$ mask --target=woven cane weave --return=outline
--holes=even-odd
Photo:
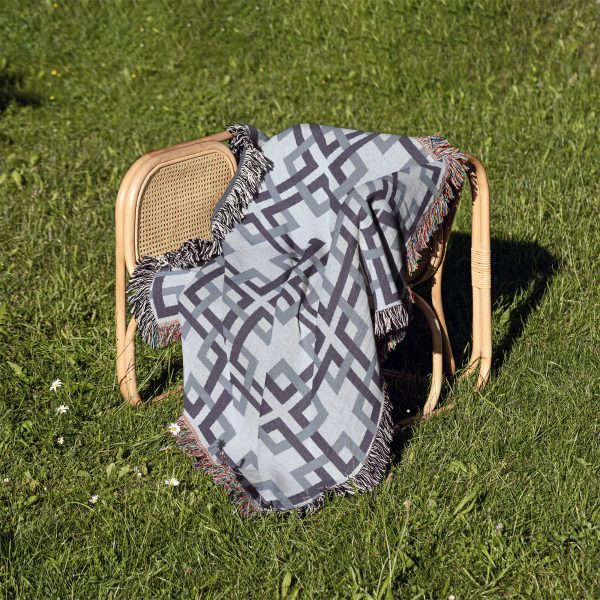
[[[158,256],[180,247],[184,241],[194,238],[211,239],[210,218],[216,202],[222,195],[233,174],[232,166],[221,153],[216,152],[179,161],[160,168],[151,178],[141,193],[139,212],[137,253],[138,257],[149,256]]]

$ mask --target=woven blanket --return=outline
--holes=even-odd
[[[189,240],[180,249],[160,257],[143,257],[129,282],[129,302],[144,340],[156,348],[182,338],[184,369],[184,406],[177,434],[180,445],[215,482],[224,486],[245,516],[264,511],[296,511],[304,515],[320,507],[325,496],[371,490],[382,478],[387,467],[392,428],[390,403],[381,365],[390,349],[402,339],[410,318],[411,293],[405,282],[415,270],[432,234],[441,224],[463,183],[462,164],[466,157],[438,136],[415,138],[302,123],[269,138],[252,126],[236,125],[228,129],[235,134],[230,146],[238,161],[236,173],[213,211],[211,240]]]

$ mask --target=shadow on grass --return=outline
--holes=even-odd
[[[3,68],[0,72],[0,113],[4,112],[9,105],[13,102],[21,106],[39,106],[41,102],[39,98],[34,94],[24,89],[24,78],[19,74]]]
[[[539,306],[549,281],[556,272],[558,261],[547,251],[536,243],[491,239],[492,270],[492,305],[494,313],[493,365],[492,377],[498,372],[509,355],[516,341],[522,336],[529,317]],[[443,291],[444,309],[453,351],[458,369],[465,366],[470,352],[472,306],[470,272],[470,236],[462,233],[452,233],[446,258],[443,276]],[[413,322],[403,343],[391,353],[385,367],[403,373],[403,379],[391,395],[392,399],[394,420],[404,419],[415,414],[423,405],[429,390],[429,377],[431,370],[431,342],[429,330],[421,314],[415,309]],[[428,286],[417,289],[420,294],[429,299]],[[410,434],[405,432],[400,436],[406,442]]]
[[[183,364],[183,360],[181,356],[177,356],[170,359],[168,368],[161,370],[157,376],[149,380],[143,387],[140,392],[142,397],[145,402],[151,403],[156,400],[158,396],[165,394],[165,397],[183,396],[182,391],[180,391],[182,380]]]

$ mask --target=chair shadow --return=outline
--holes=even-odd
[[[492,272],[493,346],[492,378],[499,371],[511,352],[514,345],[523,334],[530,315],[539,307],[549,282],[557,271],[558,262],[553,255],[536,243],[493,238],[491,242]],[[470,270],[471,235],[454,232],[451,237],[447,252],[443,275],[443,294],[444,310],[453,351],[458,369],[467,365],[471,345],[471,322],[472,308]],[[416,309],[413,322],[404,341],[391,354],[384,367],[401,372],[406,382],[396,388],[391,396],[395,421],[414,415],[423,405],[429,390],[429,375],[431,371],[431,342],[430,333],[422,316]],[[410,436],[410,431],[404,431],[393,448],[396,457]],[[426,298],[430,298],[427,284],[415,290]],[[443,390],[441,400],[445,399]]]
[[[4,68],[0,70],[0,113],[4,112],[9,105],[13,102],[21,106],[39,106],[41,102],[39,97],[25,89],[24,77],[20,74]]]
[[[164,394],[166,396],[176,395],[180,393],[181,379],[180,375],[183,373],[183,360],[181,356],[175,356],[170,359],[168,368],[162,370],[154,377],[145,383],[141,392],[142,398],[148,403],[152,403],[160,396]]]

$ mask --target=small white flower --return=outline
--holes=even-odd
[[[65,437],[61,436],[57,438],[57,442],[59,445],[63,445],[64,443],[64,438]]]
[[[164,481],[165,485],[169,486],[170,487],[174,487],[179,486],[180,481],[175,478],[173,477]]]
[[[452,594],[448,596],[448,600],[455,600],[455,596]]]
[[[140,478],[143,476],[143,475],[139,467],[134,467],[133,470],[137,477]]]
[[[176,423],[170,423],[168,426],[168,431],[174,435],[175,435],[179,434],[181,430],[180,426]]]
[[[56,408],[56,412],[60,414],[65,414],[67,411],[68,413],[69,408],[67,405],[62,404]]]
[[[50,391],[55,392],[61,387],[62,387],[63,383],[60,379],[57,379],[53,381],[50,387]]]
[[[3,483],[9,483],[10,481],[11,480],[7,477],[3,479]]]
[[[89,502],[92,504],[96,504],[99,498],[98,494],[95,494],[90,497]]]
[[[503,523],[499,522],[495,527],[495,532],[500,533],[502,532],[504,528]]]
[[[138,478],[140,478],[144,475],[140,472],[138,472],[137,475]]]

